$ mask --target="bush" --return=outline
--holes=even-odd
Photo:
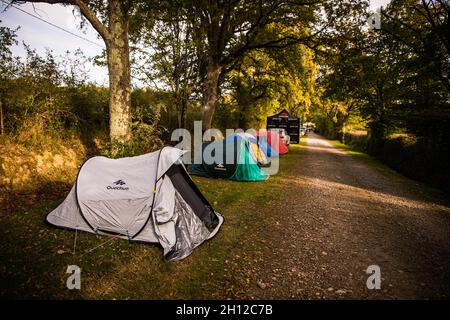
[[[81,81],[75,82],[71,80],[75,75],[68,76],[64,69],[64,64],[58,61],[50,50],[43,56],[38,55],[35,51],[25,47],[27,54],[26,60],[16,59],[5,64],[0,75],[0,95],[5,116],[4,121],[5,133],[11,137],[17,137],[17,141],[23,144],[42,145],[41,137],[46,136],[64,138],[71,135],[71,130],[76,128],[81,120],[84,124],[93,122],[92,110],[99,108],[102,104],[95,93],[95,86],[85,84]],[[90,113],[83,112],[83,108],[88,108]],[[103,113],[103,108],[96,112]]]
[[[446,145],[437,145],[432,141],[428,139],[422,138],[417,139],[410,136],[397,136],[389,139],[384,143],[382,153],[378,156],[381,160],[394,169],[412,178],[428,183],[450,193],[448,182],[450,180],[450,169],[448,165],[450,160],[446,151]]]
[[[132,124],[132,138],[129,142],[125,143],[116,142],[111,144],[111,143],[103,150],[102,155],[113,158],[117,158],[141,155],[147,153],[160,149],[164,146],[164,142],[160,138],[164,129],[161,127],[155,125],[151,125],[140,122]]]
[[[352,147],[357,150],[366,152],[368,147],[368,137],[367,132],[363,131],[359,131],[361,132],[349,132],[345,134],[344,139],[346,144]]]
[[[370,138],[367,133],[359,132],[350,132],[345,134],[345,143],[356,150],[368,152],[393,169],[409,177],[432,185],[450,194],[450,188],[448,182],[450,179],[450,167],[447,165],[450,161],[448,154],[449,150],[448,144],[442,143],[438,143],[432,139],[418,138],[412,135],[404,134],[397,134],[389,136],[381,142],[377,152],[373,152],[370,148]]]

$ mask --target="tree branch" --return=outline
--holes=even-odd
[[[81,12],[94,28],[100,35],[102,37],[106,44],[108,43],[110,36],[109,31],[96,16],[94,12],[81,0],[72,0],[74,4],[78,6],[79,7]]]
[[[96,16],[94,12],[81,0],[25,0],[23,1],[12,1],[12,3],[22,4],[27,2],[34,3],[60,4],[67,5],[75,5],[79,7],[80,11],[83,15],[91,24],[94,28],[100,35],[107,44],[109,37],[109,31]]]
[[[10,2],[12,3],[16,3],[21,4],[28,2],[35,3],[40,3],[57,4],[73,4],[73,1],[71,0],[28,0],[14,0]]]

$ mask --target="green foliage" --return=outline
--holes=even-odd
[[[11,71],[13,58],[10,48],[13,44],[17,44],[16,35],[16,31],[19,29],[13,30],[6,27],[0,26],[0,62],[1,60],[0,67],[0,78],[6,77],[9,73]],[[1,24],[1,19],[0,22]]]
[[[368,142],[368,137],[367,132],[347,132],[346,134],[345,132],[343,139],[347,145],[348,145],[355,149],[360,151],[367,152]]]
[[[405,0],[393,1],[382,11],[381,30],[371,30],[366,25],[368,2],[349,1],[331,2],[326,12],[330,24],[322,38],[322,53],[317,61],[320,67],[321,102],[313,107],[312,117],[321,133],[334,139],[343,139],[357,149],[370,152],[395,169],[413,178],[428,182],[447,190],[450,141],[447,136],[450,129],[450,75],[449,17],[450,7],[448,1],[425,1]],[[348,129],[368,129],[368,135],[343,134],[344,122]]]
[[[255,261],[259,260],[268,240],[267,230],[279,219],[277,211],[268,209],[262,210],[260,203],[280,201],[286,191],[286,181],[296,174],[301,153],[299,146],[292,146],[291,151],[283,159],[284,163],[279,174],[266,181],[255,183],[239,183],[222,179],[216,180],[194,177],[196,184],[218,212],[222,213],[227,219],[219,236],[199,246],[190,258],[174,263],[167,263],[161,258],[162,250],[157,246],[135,243],[131,244],[123,239],[114,239],[81,232],[77,232],[77,241],[74,253],[74,232],[45,226],[41,218],[62,202],[53,196],[50,200],[43,200],[41,196],[27,207],[14,209],[11,213],[0,220],[0,226],[4,232],[3,240],[0,244],[1,259],[0,270],[0,280],[3,285],[0,291],[0,298],[101,299],[206,299],[210,298],[225,299],[235,299],[242,296],[242,290],[256,285],[248,280],[253,278]],[[66,269],[68,264],[73,264],[74,258],[83,267],[82,290],[67,290],[65,285],[67,278]],[[52,187],[56,189],[53,185],[46,183],[45,191]],[[259,214],[242,214],[242,212],[259,212]],[[23,198],[31,198],[27,195]]]
[[[321,62],[321,75],[320,82],[324,89],[322,96],[323,102],[318,116],[327,119],[328,124],[324,127],[332,125],[335,135],[339,133],[343,123],[353,116],[361,116],[370,131],[370,139],[373,146],[373,152],[377,152],[377,146],[391,133],[405,130],[424,138],[434,140],[449,129],[450,106],[449,102],[450,92],[448,84],[449,64],[448,38],[440,31],[448,27],[448,3],[437,1],[428,1],[421,3],[412,0],[392,1],[382,14],[381,30],[369,30],[364,26],[367,15],[366,6],[350,1],[343,2],[330,11],[336,15],[326,43],[330,49]],[[344,11],[352,15],[343,15]],[[434,130],[425,130],[431,126]]]
[[[13,77],[6,80],[7,84],[5,88],[3,104],[6,116],[5,123],[6,131],[17,135],[26,132],[33,134],[40,134],[37,132],[32,132],[32,128],[38,128],[43,133],[52,135],[63,131],[65,122],[73,122],[76,118],[75,114],[71,112],[67,102],[67,95],[59,88],[61,84],[61,74],[54,57],[51,52],[47,52],[46,57],[41,57],[34,51],[27,47],[27,58],[25,62],[18,65]]]
[[[184,8],[180,3],[171,1],[163,1],[159,3],[148,3],[147,11],[154,14],[151,19],[146,19],[141,26],[140,45],[134,52],[134,57],[141,66],[137,72],[149,91],[158,92],[154,95],[164,96],[164,99],[159,99],[159,104],[162,105],[167,117],[163,118],[169,130],[188,127],[188,115],[196,103],[201,86],[199,82],[199,64],[196,53],[196,47],[194,36],[193,24],[188,22],[189,9]]]
[[[446,160],[450,151],[447,145],[440,144],[425,138],[421,138],[408,134],[393,134],[386,137],[380,145],[377,158],[390,167],[403,174],[414,179],[425,182],[450,194],[450,188],[448,182],[450,178],[450,169]],[[344,135],[345,144],[356,150],[365,152],[370,151],[370,140],[367,134],[350,132]]]
[[[109,143],[106,148],[103,148],[102,155],[112,158],[118,158],[141,155],[143,154],[152,152],[162,148],[164,144],[160,138],[162,129],[156,126],[146,124],[141,122],[137,122],[132,124],[132,137],[129,142],[125,143],[117,142]]]
[[[217,127],[240,128],[246,129],[251,127],[256,128],[266,127],[266,117],[282,109],[287,109],[305,121],[310,112],[312,104],[316,103],[317,97],[316,91],[318,90],[316,83],[317,67],[313,59],[312,50],[303,45],[298,44],[279,48],[263,48],[249,52],[245,55],[241,59],[224,77],[223,91],[226,92],[216,112],[214,123]],[[283,34],[285,30],[280,24],[269,24],[265,31],[260,32],[261,38],[269,33],[268,37],[273,37],[275,33]]]
[[[69,99],[69,104],[72,111],[76,116],[76,122],[72,124],[76,126],[78,130],[106,130],[108,126],[108,116],[109,112],[108,107],[108,89],[101,87],[99,87],[91,83],[87,83],[73,88],[66,88],[66,93]]]
[[[130,9],[130,25],[133,73],[145,86],[132,90],[132,116],[134,137],[129,143],[110,145],[104,153],[113,156],[133,155],[152,150],[169,140],[171,131],[177,127],[193,128],[193,121],[201,119],[205,113],[202,107],[206,101],[218,101],[212,124],[219,129],[234,128],[264,127],[267,116],[285,108],[300,117],[303,122],[312,120],[327,137],[342,139],[345,130],[368,130],[368,135],[363,139],[344,138],[377,155],[382,155],[392,133],[404,133],[414,136],[434,150],[449,150],[448,133],[450,129],[449,36],[449,2],[405,0],[392,1],[383,12],[381,30],[367,29],[368,1],[348,0],[317,1],[312,6],[303,1],[221,2],[168,0],[159,2],[136,1]],[[42,57],[28,47],[25,61],[12,56],[9,47],[16,42],[14,30],[0,27],[0,96],[6,134],[22,142],[37,144],[43,136],[60,137],[75,134],[91,139],[90,132],[106,132],[109,124],[108,89],[89,83],[85,66],[87,60],[80,51],[59,58],[49,51]],[[94,1],[88,4],[104,21],[108,20],[102,2]],[[218,78],[205,85],[206,70]],[[218,82],[218,95],[209,92],[214,83]],[[449,159],[442,156],[441,161],[447,163]]]
[[[305,27],[318,21],[317,11],[325,1],[308,2],[304,1],[295,1],[291,3],[279,0],[257,1],[199,1],[185,0],[179,2],[180,7],[188,10],[187,20],[193,24],[194,30],[199,33],[195,38],[198,56],[201,61],[201,75],[204,75],[206,67],[212,60],[227,68],[237,62],[244,55],[252,50],[264,48],[283,48],[306,39]],[[281,28],[284,32],[268,32],[268,26]],[[176,10],[172,10],[176,15]]]
[[[132,91],[132,110],[133,120],[154,125],[158,125],[160,128],[161,138],[165,141],[169,141],[171,133],[174,129],[179,128],[179,111],[177,107],[178,105],[174,100],[174,95],[173,91],[160,90],[148,88],[142,89],[139,88]],[[186,123],[183,127],[193,131],[193,121],[201,119],[200,108],[200,102],[195,99],[191,99],[186,107]]]

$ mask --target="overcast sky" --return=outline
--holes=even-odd
[[[38,16],[60,27],[70,31],[90,40],[98,45],[83,40],[62,31],[22,12],[14,8],[10,7],[5,12],[6,5],[0,1],[0,25],[15,29],[19,26],[21,27],[17,33],[19,44],[11,49],[15,55],[24,56],[25,52],[21,43],[24,42],[39,53],[44,53],[46,48],[50,49],[57,55],[64,55],[67,50],[74,51],[79,48],[84,52],[85,56],[92,57],[99,55],[104,47],[103,41],[99,38],[97,33],[88,23],[84,31],[78,28],[80,20],[73,13],[73,6],[52,5],[40,3],[34,5],[27,3],[19,6],[21,9]],[[100,67],[91,65],[89,74],[92,80],[101,85],[108,85],[107,71],[106,67]],[[371,9],[373,10],[389,2],[389,0],[371,0]]]

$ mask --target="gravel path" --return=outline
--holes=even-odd
[[[432,190],[408,179],[383,166],[369,164],[334,147],[326,140],[315,134],[308,134],[306,146],[301,148],[301,154],[291,176],[286,178],[286,184],[291,190],[279,204],[277,212],[279,216],[270,233],[270,241],[254,274],[254,286],[243,294],[243,298],[288,299],[347,299],[351,298],[378,299],[450,298],[450,209],[443,204],[437,204],[442,196],[436,196]],[[378,265],[381,269],[381,290],[369,290],[366,285],[368,275],[366,271],[369,265]]]

